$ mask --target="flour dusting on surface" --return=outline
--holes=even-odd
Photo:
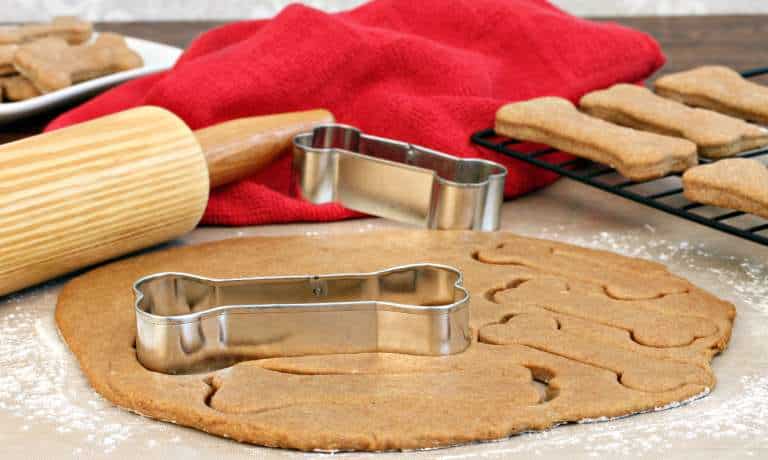
[[[44,428],[56,432],[46,436],[46,442],[50,442],[52,437],[76,440],[72,445],[72,454],[80,454],[89,451],[111,452],[118,445],[131,438],[135,427],[144,428],[147,422],[123,413],[91,390],[81,373],[74,358],[66,348],[58,334],[53,317],[53,308],[57,295],[53,291],[40,296],[29,290],[28,292],[7,297],[0,303],[0,406],[0,412],[17,419],[16,430],[33,434]]]
[[[768,437],[768,273],[764,262],[712,254],[700,243],[665,240],[649,225],[632,232],[599,232],[588,238],[570,236],[564,227],[539,229],[536,236],[658,261],[669,265],[671,270],[710,290],[715,286],[739,307],[733,340],[723,356],[715,358],[713,365],[719,383],[710,395],[676,408],[592,424],[569,424],[545,431],[519,435],[503,441],[407,454],[404,457],[459,459],[469,458],[500,459],[515,454],[533,457],[547,455],[600,457],[608,455],[627,457],[662,456],[674,445],[701,448],[723,441],[739,445],[746,455],[764,456]],[[58,289],[34,289],[0,299],[0,426],[12,426],[3,433],[11,439],[44,439],[46,444],[58,446],[61,458],[105,454],[120,458],[155,457],[167,451],[197,459],[203,453],[231,458],[328,458],[327,455],[258,448],[238,444],[172,425],[153,421],[115,408],[90,389],[75,360],[57,334],[53,314]],[[750,372],[734,371],[733,363],[748,355],[758,362],[749,362]],[[342,458],[389,458],[396,454],[336,454]]]

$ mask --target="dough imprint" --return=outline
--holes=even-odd
[[[57,325],[92,386],[116,405],[152,417],[253,444],[307,450],[383,450],[435,448],[476,441],[500,439],[523,431],[544,429],[563,422],[625,415],[650,410],[704,394],[716,385],[709,361],[728,344],[735,313],[734,307],[668,272],[661,264],[512,234],[415,230],[309,237],[243,238],[154,252],[107,265],[73,279],[63,288],[56,310]],[[173,376],[146,371],[134,357],[135,324],[131,286],[138,277],[160,271],[182,271],[220,278],[267,275],[371,271],[390,266],[420,261],[452,265],[463,270],[471,301],[472,346],[464,353],[443,357],[375,353],[263,359],[245,362],[208,374]]]

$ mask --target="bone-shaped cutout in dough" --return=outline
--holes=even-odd
[[[617,299],[651,299],[670,294],[685,292],[689,289],[690,285],[687,281],[671,276],[663,266],[652,262],[635,259],[629,259],[601,251],[607,255],[602,259],[595,258],[591,251],[573,247],[562,247],[556,243],[530,239],[510,239],[494,246],[482,248],[477,251],[477,260],[491,264],[516,264],[572,279],[581,280],[602,285],[608,295]]]
[[[710,320],[698,317],[666,314],[645,307],[647,301],[619,301],[606,297],[597,300],[593,295],[571,294],[566,283],[561,279],[543,276],[524,283],[515,288],[499,291],[494,296],[493,300],[501,304],[510,303],[532,304],[555,312],[589,320],[630,331],[634,340],[643,345],[655,347],[674,347],[688,345],[698,338],[712,335],[718,332],[717,326]]]
[[[480,340],[486,343],[499,344],[521,344],[591,365],[609,370],[619,375],[621,383],[633,389],[656,392],[669,391],[687,384],[699,384],[710,386],[714,384],[711,373],[697,365],[667,360],[655,359],[623,349],[598,346],[586,339],[560,331],[557,322],[550,317],[539,314],[524,314],[513,317],[505,323],[484,326],[480,331]]]

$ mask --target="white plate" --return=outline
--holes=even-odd
[[[65,104],[88,98],[106,89],[128,80],[170,68],[176,61],[182,52],[179,48],[159,43],[131,37],[125,37],[128,46],[143,58],[144,63],[142,67],[112,74],[75,84],[69,87],[19,102],[6,102],[0,103],[0,123],[6,123],[35,114],[50,110]]]

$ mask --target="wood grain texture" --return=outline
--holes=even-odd
[[[290,148],[294,135],[307,131],[320,124],[334,122],[334,117],[330,112],[320,109],[307,111],[285,113],[236,119],[194,131],[195,135],[201,145],[207,160],[211,189],[249,176],[260,170]]]
[[[169,111],[155,107],[142,107],[50,133],[42,137],[14,142],[0,146],[0,295],[16,290],[82,267],[180,236],[196,226],[206,206],[209,186],[206,163],[198,142],[184,123]]]

